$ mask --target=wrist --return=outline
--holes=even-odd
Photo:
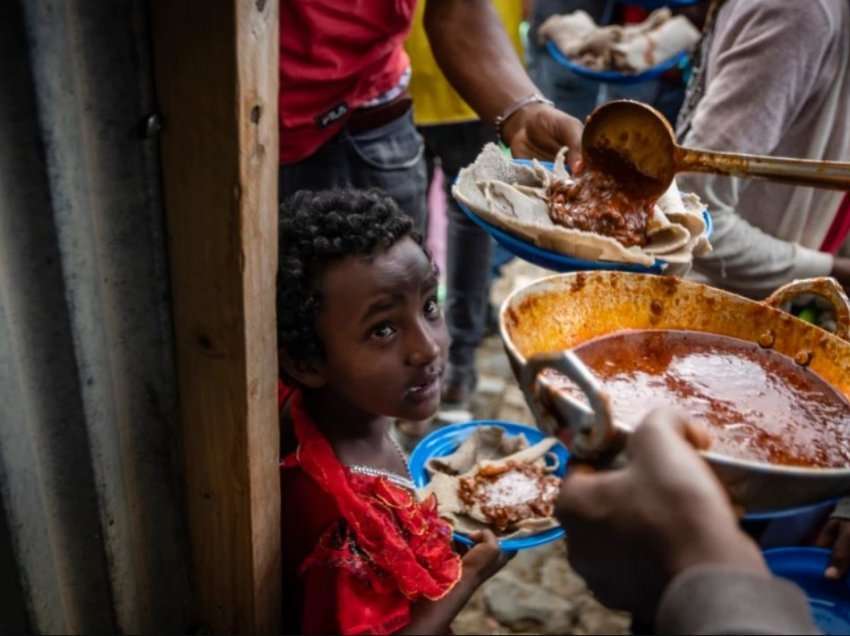
[[[760,551],[754,542],[736,527],[722,530],[705,527],[696,532],[682,532],[677,539],[672,541],[672,548],[665,551],[666,568],[669,581],[689,569],[699,566],[715,566],[728,567],[758,575],[769,576],[769,572]]]
[[[473,590],[479,586],[483,581],[481,570],[477,567],[463,563],[461,577],[459,584],[460,585],[471,587]]]
[[[517,134],[526,127],[527,123],[541,112],[554,108],[550,102],[533,101],[522,106],[505,118],[498,128],[500,139],[507,146],[510,148]]]

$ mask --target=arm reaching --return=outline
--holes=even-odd
[[[526,97],[539,93],[520,62],[490,1],[486,0],[427,0],[425,11],[425,25],[434,56],[449,81],[484,121],[493,122]],[[502,127],[502,137],[515,157],[534,157],[551,160],[562,146],[570,147],[568,158],[571,167],[575,168],[580,157],[581,122],[547,104],[529,103],[507,118]]]
[[[480,541],[464,555],[462,577],[448,595],[437,601],[420,601],[413,606],[411,613],[411,622],[398,634],[442,634],[449,633],[450,624],[479,586],[498,571],[513,557],[513,553],[509,554],[501,551],[496,538],[492,532],[487,530],[472,538]]]
[[[816,633],[810,619],[806,599],[798,589],[771,576],[756,545],[739,529],[735,513],[719,482],[693,447],[706,448],[710,442],[706,432],[668,411],[658,411],[648,416],[630,439],[627,451],[630,460],[623,469],[598,473],[573,469],[562,485],[556,512],[566,530],[569,560],[601,602],[615,608],[631,611],[639,621],[648,625],[655,619],[658,630],[667,633],[772,633],[779,625],[779,632]]]

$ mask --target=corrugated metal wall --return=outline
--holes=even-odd
[[[0,632],[79,632],[172,633],[183,631],[188,621],[188,553],[181,513],[176,396],[156,134],[146,134],[146,118],[155,112],[146,4],[140,0],[1,0],[0,9],[0,503]]]

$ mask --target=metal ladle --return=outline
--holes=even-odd
[[[529,358],[522,371],[522,386],[531,387],[533,395],[529,403],[538,421],[542,423],[549,422],[550,433],[566,433],[566,444],[575,459],[595,464],[607,463],[622,450],[631,431],[617,424],[612,417],[609,397],[591,371],[573,351],[567,350],[561,352],[535,355]],[[551,385],[548,379],[540,374],[547,369],[556,371],[574,382],[586,396],[588,405]],[[552,422],[549,413],[554,413],[557,421]]]
[[[649,105],[629,100],[620,100],[604,104],[593,111],[587,120],[582,137],[583,162],[591,169],[614,176],[627,191],[640,198],[657,198],[667,190],[677,172],[702,172],[744,177],[757,177],[790,184],[842,190],[850,190],[850,163],[808,160],[719,152],[685,148],[677,145],[674,131],[663,115]]]

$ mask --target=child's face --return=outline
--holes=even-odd
[[[435,413],[440,403],[441,381],[446,359],[448,338],[444,320],[437,299],[438,280],[434,267],[419,245],[405,237],[384,253],[369,257],[351,257],[329,267],[322,280],[323,305],[317,326],[326,353],[320,370],[326,385],[351,405],[366,413],[417,421],[427,419]]]

